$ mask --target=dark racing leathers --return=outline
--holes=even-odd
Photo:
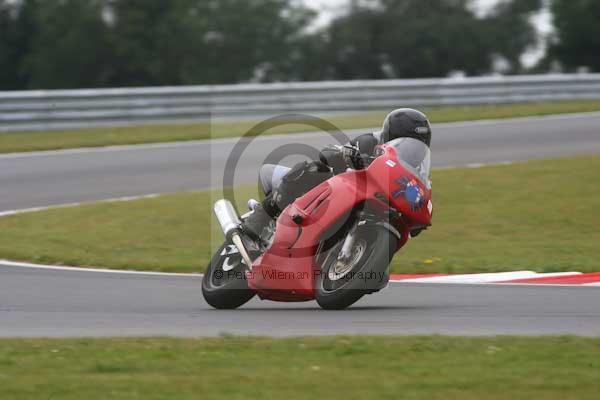
[[[379,142],[374,134],[363,134],[348,144],[358,150],[349,158],[340,146],[332,146],[324,148],[320,153],[320,161],[306,162],[295,165],[290,172],[283,177],[281,185],[274,192],[270,199],[272,204],[268,206],[270,215],[275,218],[290,204],[297,198],[302,196],[318,185],[334,176],[346,172],[347,168],[362,169],[367,166],[367,158],[372,156]]]
[[[368,159],[374,155],[375,149],[379,142],[378,138],[373,134],[364,134],[351,141],[349,145],[357,150],[350,155],[340,146],[330,146],[322,150],[318,161],[300,163],[293,167],[283,178],[279,187],[274,189],[272,193],[268,193],[265,199],[246,220],[244,224],[245,232],[258,240],[263,229],[272,219],[276,219],[283,210],[297,198],[302,196],[318,185],[336,175],[345,172],[348,168],[357,169],[362,169],[368,166]]]

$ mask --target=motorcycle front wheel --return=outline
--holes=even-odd
[[[245,304],[253,298],[255,294],[249,287],[245,275],[245,266],[242,262],[242,258],[238,250],[231,242],[226,242],[214,255],[205,273],[202,283],[202,291],[204,298],[208,304],[217,309],[226,310],[235,309]]]
[[[365,225],[357,228],[355,242],[349,257],[340,260],[340,255],[345,237],[341,239],[327,250],[321,257],[321,270],[316,283],[316,300],[323,309],[332,310],[340,310],[345,309],[360,300],[363,296],[380,290],[387,285],[389,278],[389,265],[397,249],[398,239],[385,228],[381,226]]]

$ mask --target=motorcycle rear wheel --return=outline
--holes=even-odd
[[[202,289],[203,297],[209,305],[216,309],[225,310],[229,310],[238,308],[245,304],[253,298],[255,294],[249,287],[244,273],[245,269],[241,256],[235,247],[231,242],[226,242],[214,255],[205,273],[202,283]]]
[[[342,248],[344,237],[340,240],[322,256],[322,268],[316,282],[316,299],[321,308],[328,310],[342,310],[348,308],[366,295],[380,290],[387,285],[389,278],[389,265],[397,249],[398,239],[383,226],[360,226],[356,233],[356,240],[350,261],[353,265],[340,267],[338,257]]]

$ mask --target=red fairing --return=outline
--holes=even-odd
[[[360,204],[369,203],[385,212],[391,205],[404,216],[394,227],[401,233],[400,248],[407,242],[411,229],[417,226],[430,226],[431,216],[428,207],[431,197],[431,191],[411,172],[397,162],[395,151],[392,147],[383,146],[383,155],[375,160],[367,170],[354,171],[339,175],[318,186],[286,208],[278,219],[274,241],[269,250],[255,261],[252,272],[247,273],[248,285],[263,299],[279,301],[309,301],[315,298],[315,281],[321,268],[316,263],[316,253],[321,242],[326,239],[326,235],[342,225],[353,210]],[[382,199],[389,201],[389,206]]]
[[[261,298],[279,301],[306,301],[314,299],[314,282],[320,267],[315,264],[315,254],[325,232],[344,217],[358,204],[365,201],[366,191],[357,191],[358,182],[367,179],[364,171],[337,176],[317,187],[285,209],[278,219],[274,242],[270,249],[254,263],[253,270],[248,277],[249,286],[258,293]]]
[[[404,220],[412,227],[423,226],[427,227],[431,225],[432,217],[432,204],[431,206],[432,193],[431,188],[427,186],[412,172],[397,161],[396,153],[393,147],[385,146],[380,147],[384,151],[384,155],[376,159],[368,169],[370,181],[378,187],[380,193],[384,193],[390,201],[390,205],[398,211],[404,216]]]

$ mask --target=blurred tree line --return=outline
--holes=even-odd
[[[539,40],[529,18],[540,9],[542,0],[504,0],[484,17],[477,16],[470,7],[472,0],[354,0],[349,10],[318,31],[311,28],[316,14],[294,0],[0,0],[0,90],[22,89],[238,83],[252,81],[280,81],[433,77],[446,76],[453,71],[462,71],[469,75],[489,73],[502,64],[504,73],[525,73],[521,60],[522,54]],[[552,8],[556,15],[558,34],[549,54],[569,67],[584,64],[597,68],[600,62],[598,23],[600,2],[593,0],[553,0]]]
[[[551,40],[549,51],[544,63],[559,62],[563,68],[569,71],[575,70],[583,66],[593,71],[600,72],[600,0],[553,0],[551,4],[551,10],[554,16],[554,22],[556,30],[556,34]]]

